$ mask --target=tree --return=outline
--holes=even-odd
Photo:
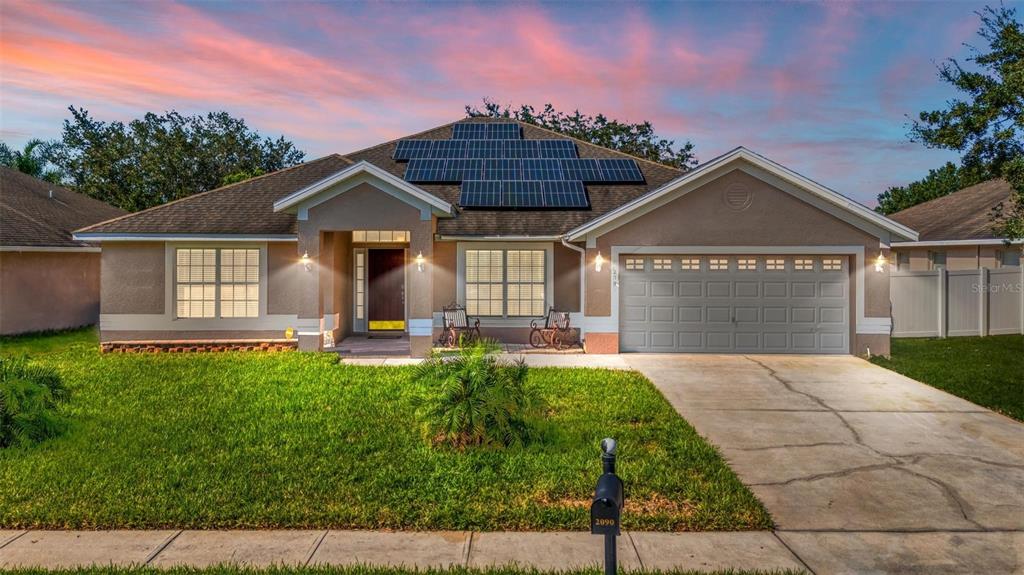
[[[483,109],[468,105],[464,108],[468,117],[487,117],[503,119],[514,119],[545,128],[574,138],[687,171],[698,163],[693,151],[694,145],[688,141],[676,149],[675,141],[658,138],[650,121],[631,124],[609,119],[602,114],[590,116],[575,110],[572,114],[556,111],[551,103],[546,104],[541,112],[537,112],[533,106],[523,105],[515,109],[508,106],[503,107],[487,98],[483,98]]]
[[[21,151],[14,150],[5,143],[0,142],[0,164],[14,169],[37,178],[56,184],[61,182],[61,174],[51,163],[49,159],[57,142],[48,142],[38,139],[32,139],[26,143]]]
[[[957,191],[992,178],[993,176],[986,166],[974,167],[959,166],[951,162],[947,162],[942,168],[929,170],[927,177],[904,186],[893,186],[878,196],[878,205],[875,209],[880,213],[888,215],[910,207]]]
[[[72,118],[64,121],[62,138],[51,159],[60,169],[67,184],[80,192],[127,210],[136,211],[212,189],[256,175],[274,171],[300,163],[305,154],[283,137],[276,139],[265,138],[248,127],[243,120],[222,112],[185,116],[173,111],[160,115],[149,113],[128,123],[97,121],[85,109],[70,107]]]
[[[967,59],[977,69],[967,70],[956,59],[949,59],[939,67],[939,77],[964,95],[963,99],[950,99],[944,109],[921,112],[910,128],[910,138],[929,147],[956,150],[962,154],[961,162],[964,168],[1006,178],[1016,191],[1009,205],[1000,207],[993,215],[995,229],[998,235],[1019,239],[1024,217],[1024,27],[1016,18],[1016,10],[1000,4],[998,8],[987,7],[977,13],[982,23],[978,33],[988,44],[987,52],[968,45],[972,53]]]

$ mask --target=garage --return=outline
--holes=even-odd
[[[673,255],[624,255],[619,263],[620,277],[619,331],[621,351],[640,352],[779,353],[849,354],[850,325],[848,257],[839,255]]]

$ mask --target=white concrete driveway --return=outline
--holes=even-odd
[[[974,572],[1005,573],[1024,572],[1024,425],[963,400],[855,357],[816,356],[652,355],[623,355],[629,365],[648,376],[685,419],[720,449],[738,475],[757,495],[775,518],[779,535],[815,572]]]

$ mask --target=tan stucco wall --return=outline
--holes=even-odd
[[[553,250],[553,292],[554,306],[561,311],[580,312],[580,254],[566,247],[559,242],[555,242]]]
[[[441,312],[443,307],[456,301],[457,295],[456,277],[457,273],[457,243],[452,241],[434,243],[433,277],[433,311]]]
[[[100,253],[83,252],[0,252],[0,335],[68,328],[94,324],[98,321],[100,285]]]
[[[271,315],[291,315],[297,313],[298,305],[298,274],[304,271],[299,261],[301,255],[297,250],[296,242],[273,242],[267,244],[267,283],[267,313]]]
[[[101,314],[163,314],[165,305],[165,248],[163,242],[130,243],[108,242],[103,247],[101,273]]]
[[[596,249],[587,249],[587,315],[608,317],[611,313],[611,276],[609,266],[597,273],[591,263],[599,250],[608,261],[612,246],[633,245],[643,246],[658,245],[728,246],[733,245],[767,246],[848,245],[865,247],[866,287],[865,313],[867,317],[888,317],[889,295],[888,272],[874,272],[872,263],[880,252],[879,239],[745,172],[734,170],[705,185],[599,237]],[[752,192],[752,201],[746,209],[736,212],[723,201],[724,190],[737,185],[743,186]]]
[[[1000,246],[984,245],[969,245],[965,246],[959,246],[924,248],[896,248],[894,252],[910,253],[910,271],[925,271],[931,269],[929,258],[929,251],[946,252],[946,269],[952,271],[985,268],[997,268],[999,264],[996,256]]]

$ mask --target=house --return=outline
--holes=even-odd
[[[992,209],[1001,203],[1008,205],[1013,190],[1005,179],[993,179],[911,207],[890,215],[891,219],[919,231],[919,239],[915,241],[893,241],[893,263],[899,271],[918,271],[938,269],[947,269],[953,271],[986,268],[1019,267],[1021,260],[1021,242],[1011,245],[993,233]]]
[[[471,118],[345,155],[330,156],[79,230],[75,238],[102,243],[101,341],[108,348],[160,341],[231,342],[276,341],[292,336],[299,350],[319,350],[354,334],[398,334],[408,339],[412,355],[427,354],[440,330],[442,306],[457,301],[481,321],[483,335],[511,342],[527,340],[530,322],[550,306],[570,312],[588,353],[691,352],[888,353],[890,331],[888,266],[882,265],[893,240],[917,240],[916,232],[747,149],[738,148],[686,172],[576,140],[526,123]]]
[[[6,167],[0,167],[0,334],[7,335],[28,332],[69,328],[95,324],[99,316],[100,286],[100,246],[72,239],[73,230],[121,215],[125,212],[99,201]]]

